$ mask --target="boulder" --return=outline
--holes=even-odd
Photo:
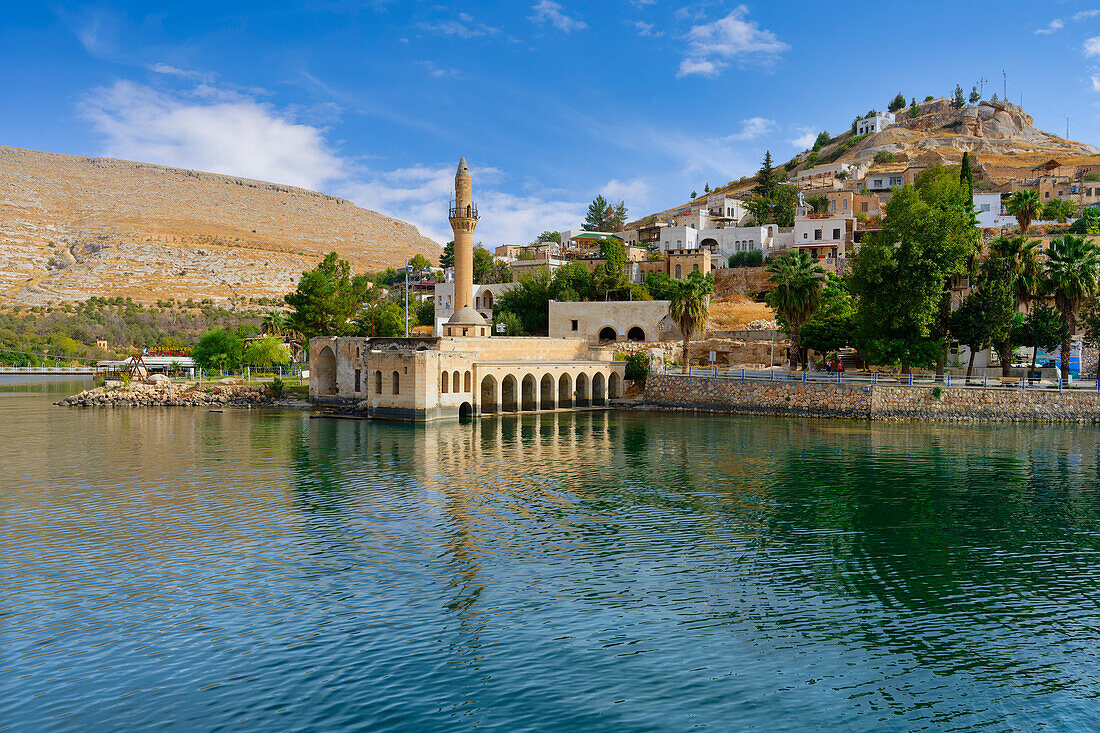
[[[217,383],[224,385],[236,385],[240,383],[238,379],[234,377],[226,377],[222,379]]]

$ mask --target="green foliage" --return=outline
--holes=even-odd
[[[414,313],[417,325],[424,326],[434,326],[435,318],[435,307],[433,299],[429,299],[422,300],[416,304]]]
[[[454,266],[454,241],[452,240],[445,245],[440,260],[440,266],[444,268],[450,268]]]
[[[277,400],[282,399],[286,396],[287,391],[285,382],[278,376],[275,376],[268,387],[268,393],[270,397]]]
[[[363,305],[355,322],[355,334],[359,336],[372,337],[399,337],[405,335],[405,313],[402,305],[390,300],[373,300]]]
[[[934,400],[938,401],[942,401],[943,391],[943,387],[937,385],[932,388],[931,394]]]
[[[653,297],[645,286],[646,285],[630,285],[630,300],[637,301],[649,301],[653,300]]]
[[[626,355],[625,360],[626,364],[625,371],[625,377],[630,380],[637,381],[645,381],[648,375],[650,359],[648,352],[644,351],[635,351]]]
[[[496,300],[494,315],[509,312],[515,315],[521,325],[524,335],[546,335],[548,331],[548,305],[550,298],[550,278],[546,271],[541,269],[521,279],[517,286],[499,295]]]
[[[968,151],[964,151],[961,163],[960,174],[960,183],[967,188],[970,198],[972,202],[974,186],[973,172]]]
[[[409,267],[414,271],[418,271],[427,269],[431,267],[431,262],[426,257],[419,253],[417,253],[408,262]]]
[[[686,277],[676,282],[669,305],[669,315],[679,327],[683,337],[683,359],[685,365],[689,364],[689,343],[692,336],[698,329],[705,327],[709,313],[709,297],[713,292],[713,274],[704,275],[697,271],[693,271]]]
[[[883,150],[876,153],[873,159],[875,163],[883,164],[896,162],[896,157],[892,152]]]
[[[697,192],[693,189],[689,197],[693,200],[698,197],[698,196]]]
[[[654,273],[652,272],[647,275],[645,282],[645,287],[655,300],[670,300],[676,292],[677,287],[676,285],[677,281],[664,273]]]
[[[489,251],[479,244],[473,248],[473,279],[476,284],[508,283],[512,281],[512,273],[507,263],[496,259]]]
[[[801,348],[811,349],[820,354],[826,354],[851,344],[853,339],[855,309],[847,280],[830,274],[823,283],[820,306],[799,330]]]
[[[1013,330],[1013,341],[1020,346],[1041,349],[1047,352],[1053,352],[1068,336],[1068,326],[1063,320],[1058,310],[1047,304],[1036,304],[1031,310],[1022,324],[1017,328]],[[1088,320],[1086,316],[1086,333],[1088,333]],[[1100,337],[1100,330],[1095,333]]]
[[[560,232],[552,231],[547,230],[539,234],[532,243],[533,244],[552,242],[560,243]]]
[[[957,84],[953,93],[951,106],[956,109],[962,109],[965,105],[964,93],[961,87]]]
[[[520,336],[525,335],[525,330],[523,324],[517,315],[509,311],[502,311],[498,309],[494,311],[493,320],[493,333],[497,334],[497,324],[504,324],[505,328],[503,335],[510,336]]]
[[[818,195],[807,198],[806,201],[810,207],[814,215],[822,215],[828,213],[829,203],[829,199],[823,195]]]
[[[1041,207],[1038,191],[1031,189],[1021,189],[1014,192],[1005,205],[1006,212],[1016,217],[1021,230],[1021,234],[1026,235],[1031,222],[1040,217]]]
[[[592,290],[592,274],[582,262],[573,261],[556,270],[551,281],[550,290],[550,296],[554,299],[560,301],[579,301],[590,297]]]
[[[831,138],[827,131],[821,131],[816,138],[812,149],[816,152],[829,143]]]
[[[773,165],[773,160],[769,149],[766,153],[756,177],[756,184],[753,189],[754,194],[763,199],[768,200],[772,197],[779,182],[778,174]]]
[[[349,335],[355,331],[353,319],[361,306],[370,296],[370,282],[364,275],[351,275],[351,265],[332,251],[316,268],[303,273],[295,291],[284,297],[293,310],[289,318],[292,327],[307,337]]]
[[[758,267],[763,265],[763,252],[759,250],[748,250],[746,251],[736,252],[730,255],[729,262],[729,268]]]
[[[891,101],[888,106],[888,112],[894,113],[902,109],[906,106],[906,102],[904,96],[899,92]]]
[[[287,365],[290,361],[290,352],[282,340],[273,336],[267,336],[262,338],[249,341],[245,344],[243,358],[245,363],[262,367],[270,367],[276,365]]]
[[[204,369],[213,369],[224,370],[229,369],[241,363],[243,351],[243,343],[237,334],[226,329],[216,328],[207,331],[200,337],[198,342],[192,351],[192,358],[197,365]]]
[[[1079,235],[1100,235],[1100,211],[1092,207],[1085,207],[1081,212],[1077,219],[1068,229],[1068,233]]]
[[[969,101],[971,104],[975,104],[981,100],[981,96],[978,91],[977,86],[973,86],[972,91],[969,96]]]
[[[924,99],[923,101],[926,102],[932,101],[936,98],[932,95],[927,95]]]
[[[617,205],[613,205],[601,194],[595,197],[589,206],[585,221],[581,228],[587,231],[613,232],[621,230],[627,219],[628,213],[624,202],[620,201]]]
[[[1076,214],[1077,207],[1073,202],[1062,199],[1051,199],[1044,204],[1042,208],[1042,218],[1046,220],[1052,220],[1064,223]]]
[[[920,118],[921,114],[920,108],[916,104],[915,99],[910,106],[908,112],[908,118],[912,119]]]
[[[970,353],[967,376],[971,375],[974,358],[977,352],[994,344],[1003,344],[1011,341],[1011,329],[1015,312],[1013,298],[1007,282],[994,267],[982,280],[976,289],[964,299],[958,308],[951,313],[948,319],[948,330],[955,339],[969,347]],[[1011,346],[1006,346],[1005,351],[1011,356]]]
[[[770,274],[769,281],[777,287],[767,295],[767,303],[781,316],[790,339],[790,350],[789,355],[792,368],[796,368],[804,359],[800,342],[800,329],[820,305],[825,276],[823,268],[805,250],[797,249],[770,261],[767,267]]]
[[[1083,237],[1068,234],[1051,241],[1046,263],[1046,291],[1051,294],[1070,333],[1075,330],[1075,315],[1077,309],[1083,301],[1096,294],[1098,273],[1100,269],[1100,255],[1095,244]],[[1067,374],[1070,354],[1070,344],[1068,334],[1062,342],[1061,359],[1062,374]]]
[[[1084,181],[1091,182],[1095,182],[1100,181],[1100,174],[1094,171],[1090,171],[1084,174]]]
[[[784,184],[776,184],[770,187],[768,196],[758,193],[743,200],[746,207],[758,225],[773,223],[783,227],[790,227],[794,225],[794,219],[797,200],[798,188],[792,185]]]

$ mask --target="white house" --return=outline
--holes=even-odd
[[[839,217],[803,218],[796,218],[794,230],[794,246],[800,248],[808,248],[813,255],[822,259],[832,259],[845,256],[851,242],[854,229],[854,219],[850,217]]]
[[[516,283],[473,284],[474,309],[488,321],[492,320],[494,306],[497,298],[501,294],[516,287]],[[453,315],[454,281],[435,284],[434,298],[435,314],[434,334],[442,334],[442,325]]]
[[[865,119],[861,119],[856,122],[856,135],[863,135],[876,133],[895,123],[895,114],[888,112],[878,112],[873,116]]]
[[[756,250],[766,253],[778,244],[781,229],[773,223],[765,226],[712,228],[698,229],[687,226],[664,227],[661,231],[661,238],[659,248],[663,251],[706,248],[710,250],[712,255],[712,264],[719,268],[726,267],[729,257],[736,252]]]

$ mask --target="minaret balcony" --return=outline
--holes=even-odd
[[[479,219],[477,203],[469,203],[459,207],[453,199],[449,203],[449,218],[454,219],[460,218],[475,219]]]

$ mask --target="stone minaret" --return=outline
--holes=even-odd
[[[479,219],[476,203],[472,200],[472,184],[470,172],[465,159],[461,157],[455,177],[455,197],[449,212],[449,220],[454,234],[454,313],[444,326],[444,336],[488,336],[488,327],[484,319],[473,307],[473,234]]]

